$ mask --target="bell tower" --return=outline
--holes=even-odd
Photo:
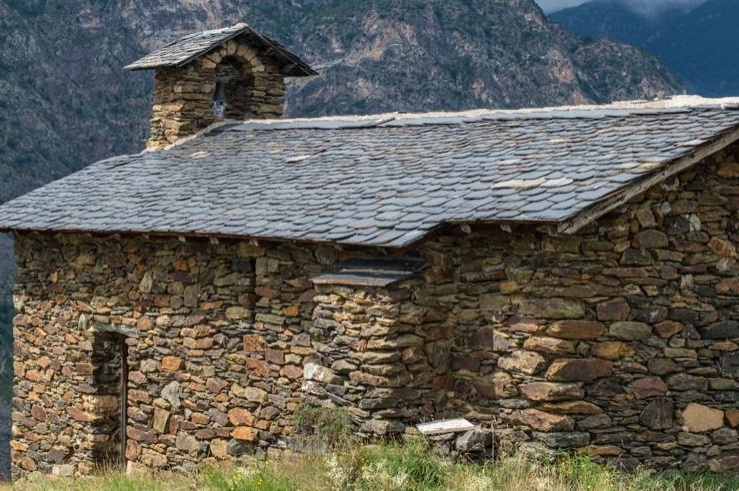
[[[244,22],[231,27],[191,34],[157,50],[126,67],[132,70],[155,69],[155,88],[149,139],[146,148],[160,148],[192,135],[221,119],[239,120],[280,118],[284,113],[285,77],[301,77],[318,75],[313,69],[277,42],[253,30]]]

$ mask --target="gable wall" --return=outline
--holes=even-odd
[[[653,464],[719,468],[736,465],[739,446],[735,427],[739,422],[739,268],[736,249],[739,241],[739,153],[737,146],[654,189],[572,236],[555,238],[528,228],[517,228],[511,234],[495,228],[440,238],[422,246],[421,253],[434,265],[425,276],[426,284],[413,295],[419,306],[452,313],[440,324],[452,334],[448,401],[441,405],[448,415],[464,415],[494,423],[500,438],[551,449],[585,447],[596,456],[617,457],[622,463],[636,465],[648,458]]]
[[[88,473],[101,459],[115,455],[118,401],[115,357],[98,355],[112,351],[117,331],[127,335],[129,371],[126,459],[135,465],[183,468],[208,459],[237,459],[258,449],[286,448],[294,431],[291,416],[300,401],[346,406],[366,435],[383,435],[422,420],[458,415],[495,425],[498,438],[544,448],[588,447],[593,454],[634,464],[647,458],[657,465],[728,466],[736,462],[739,388],[739,319],[736,251],[739,202],[738,169],[733,150],[671,180],[571,237],[553,238],[530,227],[505,232],[495,227],[453,232],[426,242],[415,253],[431,264],[422,277],[390,288],[313,287],[308,279],[326,271],[337,261],[380,251],[342,252],[331,246],[165,239],[137,237],[17,234],[19,273],[16,290],[13,462],[14,472]]]

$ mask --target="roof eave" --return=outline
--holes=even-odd
[[[681,172],[690,168],[702,160],[734,143],[739,141],[739,125],[720,134],[713,139],[701,145],[695,147],[687,154],[665,164],[661,169],[617,190],[610,195],[564,221],[557,226],[556,233],[570,235],[576,233],[584,227],[654,186]]]

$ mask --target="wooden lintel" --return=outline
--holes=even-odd
[[[614,193],[609,197],[562,223],[557,228],[557,234],[572,234],[609,212],[622,205],[641,193],[675,175],[691,167],[697,163],[733,143],[739,140],[739,129],[735,129],[696,149],[689,154],[675,160],[665,168],[633,184]]]

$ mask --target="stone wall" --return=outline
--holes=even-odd
[[[307,248],[274,244],[264,248],[245,242],[211,243],[206,240],[146,239],[136,237],[20,234],[16,236],[19,271],[14,298],[19,313],[15,319],[15,377],[12,454],[14,475],[32,471],[87,474],[98,466],[120,459],[120,345],[114,339],[127,338],[128,402],[125,457],[134,466],[185,468],[209,459],[235,459],[281,445],[292,432],[291,414],[300,401],[303,370],[313,351],[310,336],[314,290],[308,278],[323,273],[338,256],[338,250],[327,245]]]
[[[292,415],[299,403],[345,406],[366,436],[387,435],[419,421],[462,416],[494,427],[499,440],[538,449],[584,448],[597,458],[616,459],[626,465],[649,461],[658,466],[729,469],[739,461],[737,430],[739,423],[739,268],[736,248],[739,231],[739,170],[736,147],[646,193],[573,236],[554,237],[533,227],[461,226],[405,253],[424,258],[428,265],[420,277],[383,288],[313,285],[310,279],[353,257],[382,255],[389,251],[343,249],[334,246],[111,236],[17,234],[19,273],[15,290],[15,380],[13,423],[13,468],[16,475],[31,471],[84,474],[121,454],[120,380],[127,372],[126,459],[130,465],[182,469],[215,459],[237,460],[248,454],[286,448],[294,438]]]
[[[736,249],[739,238],[739,153],[735,147],[646,193],[573,236],[553,237],[529,228],[517,228],[508,233],[498,228],[440,238],[422,246],[421,253],[431,265],[424,286],[413,294],[417,305],[451,313],[442,325],[454,333],[451,366],[455,388],[443,414],[493,422],[501,438],[549,449],[584,447],[595,456],[618,459],[625,466],[649,461],[654,465],[721,469],[737,465],[739,456],[736,426],[739,422],[739,268]]]
[[[181,68],[163,68],[156,71],[153,111],[147,148],[157,148],[171,144],[181,138],[195,134],[216,121],[213,106],[219,72],[221,67],[239,71],[235,78],[231,77],[225,85],[226,107],[224,117],[238,120],[278,118],[283,114],[285,88],[284,79],[279,67],[272,59],[240,41],[236,38],[225,43],[218,48]]]
[[[437,395],[444,393],[450,379],[451,333],[447,330],[438,328],[438,322],[444,315],[439,312],[418,308],[411,300],[421,281],[413,280],[388,288],[347,287],[343,286],[317,286],[312,334],[315,361],[306,369],[303,388],[306,402],[313,405],[331,404],[346,408],[360,422],[359,431],[366,437],[382,437],[403,432],[407,425],[434,418],[436,411]]]

